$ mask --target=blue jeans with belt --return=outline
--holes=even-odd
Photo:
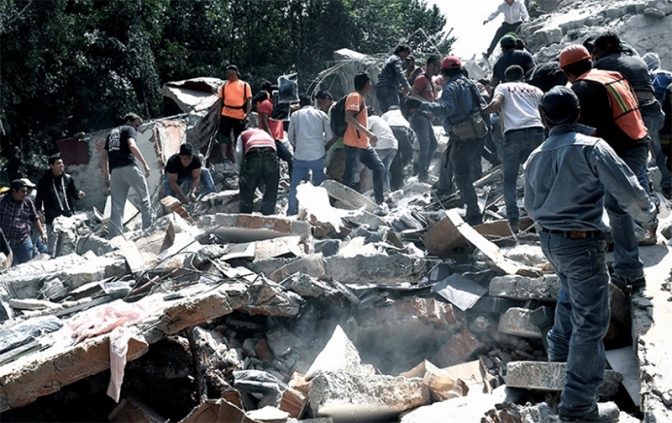
[[[542,231],[540,235],[542,251],[553,266],[561,282],[556,308],[554,325],[547,335],[549,361],[567,362],[566,381],[561,394],[559,408],[564,415],[579,416],[590,412],[597,402],[597,390],[603,380],[606,361],[603,339],[608,329],[610,317],[609,298],[609,277],[605,259],[607,245],[601,232],[591,233],[592,237],[581,239],[572,239],[561,233]]]
[[[293,171],[291,175],[287,215],[289,216],[298,214],[298,210],[297,189],[298,186],[308,173],[310,171],[312,175],[312,183],[314,186],[318,186],[325,180],[325,174],[324,170],[325,166],[325,157],[320,158],[320,159],[309,161],[293,159]]]

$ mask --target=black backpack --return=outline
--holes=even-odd
[[[347,129],[348,125],[345,119],[345,105],[348,95],[345,95],[332,106],[330,113],[330,124],[331,128],[335,135],[342,137],[345,133]],[[364,104],[360,104],[360,111],[355,114],[355,116],[359,114],[364,108]]]

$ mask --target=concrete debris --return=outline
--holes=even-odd
[[[469,392],[469,388],[465,382],[459,379],[454,378],[447,370],[438,368],[430,362],[426,360],[407,372],[400,374],[400,376],[411,378],[420,377],[429,388],[432,401],[441,401],[464,396]]]
[[[497,404],[505,401],[506,397],[504,387],[500,387],[491,394],[487,394],[471,393],[465,397],[452,399],[448,401],[437,402],[431,405],[420,407],[403,416],[400,423],[434,423],[457,422],[480,422],[482,417]]]
[[[308,382],[315,377],[321,372],[327,372],[336,373],[341,372],[351,374],[356,374],[362,371],[359,353],[348,337],[340,326],[336,326],[335,330],[326,346],[317,357],[304,377]]]
[[[537,325],[532,321],[532,310],[514,307],[506,311],[500,318],[498,328],[499,331],[507,334],[530,338],[541,339],[542,335],[541,331]]]
[[[503,297],[520,300],[538,300],[555,302],[562,284],[556,274],[534,278],[516,275],[509,275],[498,277],[494,277],[491,281],[489,287],[489,294],[492,296]]]
[[[432,359],[433,362],[442,367],[447,367],[467,361],[483,346],[468,330],[464,329],[456,335],[452,336],[444,346],[436,353]]]
[[[335,200],[337,207],[354,210],[363,209],[372,213],[377,209],[376,203],[363,196],[363,195],[352,189],[334,180],[326,179],[320,186],[326,189],[330,197]]]

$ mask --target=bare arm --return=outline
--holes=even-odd
[[[498,94],[497,94],[488,106],[487,106],[481,111],[484,113],[491,114],[489,113],[499,112],[504,101],[504,97],[502,95]]]
[[[129,149],[131,152],[140,162],[142,164],[145,171],[146,177],[150,177],[151,170],[148,165],[139,149],[138,148],[136,142],[133,138],[129,138],[128,141]]]
[[[34,221],[35,226],[37,229],[42,239],[46,244],[47,241],[47,237],[46,233],[43,228],[41,220],[38,218],[37,217]]]
[[[201,175],[201,168],[197,168],[192,170],[192,178],[191,191],[189,195],[190,199],[196,200],[196,196],[195,194],[198,187],[200,183]]]
[[[103,173],[104,181],[106,185],[109,185],[110,179],[109,167],[108,158],[108,151],[103,149],[101,152],[101,156]]]
[[[182,202],[188,203],[188,199],[184,194],[181,189],[178,183],[178,174],[176,173],[168,173],[167,171],[166,176],[167,178],[170,186],[173,191],[178,197]]]

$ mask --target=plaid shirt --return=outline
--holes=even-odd
[[[12,249],[20,247],[31,235],[32,224],[37,218],[37,211],[31,198],[27,197],[21,202],[15,202],[12,198],[11,193],[7,193],[0,201],[0,227],[4,233]]]

